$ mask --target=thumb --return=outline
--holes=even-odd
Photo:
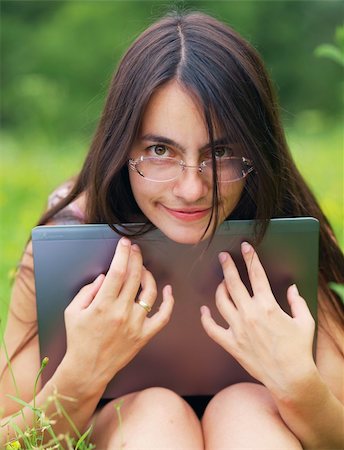
[[[303,297],[300,296],[297,286],[294,284],[288,287],[287,293],[287,297],[288,301],[291,311],[292,317],[297,320],[304,323],[314,323],[314,320],[311,314],[307,304]]]

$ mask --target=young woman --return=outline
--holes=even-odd
[[[39,224],[145,222],[148,228],[157,227],[170,238],[180,243],[194,243],[213,234],[217,225],[227,219],[256,219],[258,238],[263,236],[271,217],[315,216],[320,222],[319,303],[316,362],[311,355],[315,326],[305,301],[293,285],[287,292],[291,316],[281,310],[272,294],[265,273],[253,248],[246,243],[242,243],[242,254],[248,266],[253,298],[247,291],[228,252],[219,254],[225,278],[216,291],[216,305],[229,326],[226,330],[215,323],[206,307],[201,308],[200,320],[209,336],[237,359],[261,384],[244,383],[230,386],[211,398],[200,421],[188,403],[172,391],[156,387],[124,396],[122,411],[125,449],[228,449],[232,448],[297,449],[305,448],[338,449],[344,446],[343,421],[343,304],[327,286],[330,281],[343,282],[344,260],[330,226],[294,164],[287,147],[270,81],[258,55],[237,33],[215,19],[199,13],[166,16],[146,30],[127,51],[114,76],[101,120],[79,177],[51,195],[49,208]],[[120,434],[113,406],[115,399],[101,408],[99,402],[108,381],[136,355],[144,345],[166,325],[173,311],[173,292],[170,285],[164,288],[162,303],[157,313],[147,319],[147,312],[157,298],[155,279],[143,266],[140,249],[124,236],[117,249],[109,271],[81,290],[66,310],[67,349],[65,357],[48,383],[39,392],[35,404],[43,404],[55,388],[60,394],[76,398],[77,402],[63,401],[66,409],[80,431],[94,421],[93,441],[99,449],[119,448]],[[25,251],[14,287],[5,340],[22,399],[31,401],[34,380],[40,364],[39,359],[31,243]],[[4,394],[16,394],[6,360],[2,360],[1,403],[7,416],[19,407]],[[61,417],[55,425],[56,433],[68,430],[69,425]],[[29,408],[24,408],[27,422],[31,420]],[[134,301],[141,285],[140,302]]]

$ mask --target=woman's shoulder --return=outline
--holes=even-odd
[[[85,222],[85,215],[83,202],[81,198],[78,198],[59,210],[49,221],[49,223],[62,224],[79,224]],[[70,180],[57,187],[48,197],[48,205],[47,203],[48,210],[58,205],[58,203],[67,197],[74,185],[74,181]]]

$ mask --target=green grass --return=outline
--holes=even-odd
[[[307,116],[301,122],[287,133],[289,145],[296,163],[317,199],[335,231],[336,236],[342,249],[344,248],[344,146],[342,125],[338,124],[329,128],[316,126]]]
[[[90,442],[90,439],[94,424],[81,434],[72,420],[62,403],[74,402],[78,400],[62,395],[55,388],[53,393],[49,396],[44,404],[39,406],[36,405],[37,384],[42,373],[49,361],[46,356],[42,361],[41,366],[36,376],[33,392],[33,403],[28,403],[22,400],[18,395],[19,391],[7,353],[6,346],[4,346],[7,361],[15,387],[17,396],[7,395],[14,401],[18,403],[22,409],[1,421],[0,432],[0,441],[6,440],[4,450],[42,450],[46,449],[67,450],[93,450],[96,446]],[[124,449],[123,422],[121,408],[124,400],[120,399],[114,406],[114,413],[118,422],[120,437],[120,450]],[[62,419],[68,422],[70,429],[75,437],[72,437],[69,432],[65,433],[55,433],[54,426],[57,421]],[[31,411],[33,415],[32,423],[29,424],[25,415],[25,409]],[[19,415],[24,423],[21,427],[17,425],[16,419]],[[50,404],[55,411],[48,416],[46,412]],[[9,440],[9,431],[12,437]]]
[[[44,210],[49,193],[57,186],[78,171],[87,149],[88,144],[82,141],[57,143],[28,139],[24,145],[24,139],[4,135],[2,139],[2,149],[0,179],[1,189],[0,198],[1,218],[0,241],[0,317],[5,317],[10,296],[10,275],[20,258],[21,253],[33,227]],[[330,127],[320,126],[315,115],[309,113],[299,118],[292,129],[288,130],[288,140],[295,159],[301,171],[311,187],[334,228],[340,244],[344,249],[343,222],[343,134],[339,124]]]

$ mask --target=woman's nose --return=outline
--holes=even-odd
[[[200,172],[199,167],[195,166],[187,166],[183,171],[174,183],[173,190],[173,194],[177,197],[182,198],[186,202],[190,203],[195,202],[206,196],[208,194],[210,187],[209,182],[204,175]]]

